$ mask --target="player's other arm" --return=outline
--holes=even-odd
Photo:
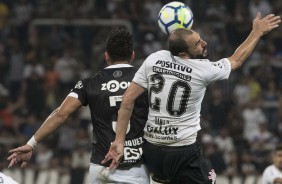
[[[116,131],[116,136],[115,141],[123,143],[125,141],[125,137],[127,128],[133,109],[136,98],[140,96],[145,90],[145,89],[136,83],[134,82],[132,82],[128,89],[126,91],[123,96],[122,102],[119,110],[118,117],[118,121]]]
[[[57,109],[52,112],[42,125],[35,134],[34,137],[37,142],[41,142],[42,140],[53,132],[59,127],[66,122],[67,118],[82,105],[80,101],[76,98],[68,96],[66,98],[61,105]]]
[[[244,61],[246,60],[253,50],[261,37],[265,34],[274,29],[278,27],[278,25],[281,21],[281,20],[280,16],[276,16],[273,14],[268,15],[263,18],[261,18],[261,14],[259,12],[256,17],[253,21],[253,25],[252,30],[248,37],[247,38],[236,50],[232,56],[228,58],[231,63],[231,66],[233,70],[234,70],[241,66]]]
[[[82,105],[80,101],[77,99],[73,97],[68,96],[58,108],[52,112],[37,131],[34,136],[30,139],[26,145],[13,149],[8,152],[12,154],[7,159],[11,162],[10,163],[8,167],[12,167],[13,166],[19,162],[21,162],[21,167],[25,167],[30,159],[31,158],[34,147],[46,137],[52,133],[59,127],[66,122],[67,118],[76,110]]]
[[[145,90],[143,87],[134,82],[132,82],[126,91],[123,96],[122,102],[119,110],[117,124],[116,131],[116,135],[115,139],[110,148],[109,151],[102,162],[103,163],[105,163],[112,159],[112,161],[110,165],[110,169],[114,169],[119,165],[120,159],[121,159],[123,155],[123,151],[126,134],[127,127],[131,116],[136,98],[142,94]]]

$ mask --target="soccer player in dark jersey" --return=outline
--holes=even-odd
[[[201,150],[200,145],[196,142],[197,132],[201,129],[200,124],[200,116],[201,104],[207,87],[211,82],[219,80],[228,79],[231,71],[239,68],[251,53],[258,42],[263,35],[276,28],[281,21],[281,17],[270,14],[263,18],[259,12],[253,23],[253,28],[250,34],[247,38],[230,57],[221,59],[216,62],[210,62],[207,58],[207,43],[203,41],[198,33],[192,30],[176,29],[169,35],[168,42],[169,51],[163,50],[154,53],[147,57],[147,58],[137,72],[131,84],[124,94],[118,117],[118,124],[116,134],[116,138],[104,160],[107,161],[113,159],[110,168],[114,168],[118,165],[120,156],[122,156],[127,124],[132,112],[135,99],[147,89],[149,94],[149,110],[148,119],[144,129],[144,159],[148,170],[152,172],[154,176],[165,183],[182,184],[214,184],[216,176],[214,170],[210,169],[207,163],[201,155]]]
[[[148,173],[141,159],[142,155],[143,129],[147,119],[148,111],[148,106],[147,93],[143,93],[136,101],[134,109],[127,128],[126,139],[124,147],[124,156],[120,167],[113,172],[108,169],[109,163],[101,163],[110,147],[111,143],[115,137],[115,131],[118,111],[120,106],[123,94],[132,80],[137,70],[129,64],[134,59],[133,42],[132,35],[124,29],[119,28],[112,31],[107,39],[106,44],[105,60],[109,66],[100,71],[96,74],[90,77],[77,82],[75,86],[58,109],[54,110],[49,116],[31,139],[23,146],[10,150],[11,155],[7,158],[10,160],[9,168],[20,162],[22,167],[26,166],[32,155],[33,150],[37,144],[66,122],[66,119],[75,111],[82,106],[89,106],[92,118],[93,132],[94,140],[89,172],[90,180],[90,184],[105,183],[120,183],[143,184],[149,183],[149,178]]]

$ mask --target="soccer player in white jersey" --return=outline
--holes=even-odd
[[[66,119],[74,112],[82,106],[89,106],[93,128],[92,155],[90,160],[89,177],[89,184],[95,184],[118,183],[137,184],[148,184],[150,178],[142,159],[143,129],[147,119],[148,111],[148,100],[146,92],[138,97],[135,108],[130,120],[130,125],[127,129],[126,142],[124,147],[125,151],[122,164],[113,172],[108,169],[109,163],[101,163],[115,137],[115,131],[117,116],[123,93],[129,85],[133,78],[137,70],[133,66],[129,64],[134,58],[133,43],[133,37],[126,29],[114,29],[108,36],[105,46],[106,46],[105,59],[109,66],[96,73],[96,74],[81,80],[77,83],[60,107],[53,111],[31,139],[23,146],[10,150],[11,155],[7,158],[10,160],[9,168],[18,164],[24,167],[30,159],[36,145],[66,122]]]
[[[192,30],[181,29],[177,29],[170,34],[168,40],[168,45],[169,51],[164,50],[151,54],[145,61],[136,74],[130,86],[124,94],[122,103],[120,107],[117,126],[116,137],[104,161],[113,160],[109,168],[115,168],[119,163],[120,158],[123,154],[124,139],[127,125],[133,110],[135,99],[148,88],[149,100],[149,113],[147,122],[144,129],[144,134],[145,142],[143,147],[145,163],[149,169],[161,183],[192,184],[215,183],[216,174],[207,164],[202,158],[200,145],[196,141],[197,133],[200,129],[200,116],[201,104],[207,87],[211,82],[219,80],[228,79],[231,71],[239,68],[251,53],[262,36],[277,27],[281,21],[281,17],[270,14],[263,18],[259,12],[257,16],[253,21],[253,27],[251,32],[247,38],[237,49],[232,56],[220,60],[216,62],[211,62],[205,58],[207,57],[207,44],[198,33]]]
[[[262,180],[261,184],[282,184],[282,145],[277,145],[279,146],[276,146],[275,150],[274,150],[272,158],[273,158],[273,164],[265,168],[265,169],[262,176]]]
[[[9,176],[5,175],[4,173],[0,172],[0,184],[20,184],[14,180]]]

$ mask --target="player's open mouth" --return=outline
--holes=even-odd
[[[208,54],[207,49],[204,49],[203,54],[203,55],[205,58]]]

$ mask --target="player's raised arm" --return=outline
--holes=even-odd
[[[102,162],[102,163],[106,163],[110,160],[113,160],[112,161],[109,168],[114,169],[118,166],[123,155],[123,151],[126,133],[126,132],[128,125],[133,109],[136,98],[142,94],[145,90],[144,88],[134,82],[132,82],[126,91],[123,96],[122,102],[119,110],[116,131],[116,135],[115,139],[110,148],[109,151]]]
[[[265,34],[278,27],[280,22],[281,22],[281,17],[279,16],[275,16],[274,14],[270,14],[261,19],[261,13],[258,13],[256,17],[253,21],[253,25],[252,30],[248,37],[247,38],[236,50],[232,56],[228,58],[231,63],[231,66],[233,70],[234,70],[241,66],[242,64],[247,58],[251,53],[255,47],[261,37]]]
[[[66,120],[69,116],[71,114],[81,106],[81,102],[78,99],[68,96],[61,105],[61,106],[52,112],[35,134],[27,143],[27,144],[9,151],[12,154],[7,158],[10,162],[9,166],[7,167],[11,167],[19,163],[21,164],[21,167],[25,167],[30,159],[32,155],[33,150],[39,142],[43,141],[42,140],[53,132],[64,123],[66,122]]]

